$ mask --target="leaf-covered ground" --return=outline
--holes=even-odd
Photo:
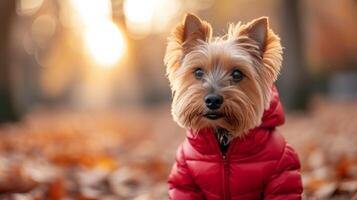
[[[147,110],[136,110],[101,112],[74,112],[62,110],[43,110],[35,111],[18,123],[2,125],[0,131],[0,199],[29,200],[43,200],[47,199],[56,200],[68,199],[83,200],[115,200],[119,199],[152,200],[167,199],[167,191],[166,180],[172,164],[177,146],[183,140],[185,133],[171,119],[168,106],[162,108]],[[280,128],[287,139],[299,153],[302,164],[305,199],[357,199],[357,103],[335,103],[320,101],[314,103],[309,112],[289,114],[286,121],[286,125]]]

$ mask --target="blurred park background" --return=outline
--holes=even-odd
[[[302,164],[304,188],[304,199],[357,199],[357,0],[351,0],[229,0],[225,1],[211,0],[0,0],[0,199],[31,200],[60,199],[93,200],[112,200],[116,199],[155,200],[167,199],[166,179],[173,162],[176,148],[185,136],[185,132],[172,121],[170,114],[170,93],[163,63],[166,40],[171,28],[182,20],[184,13],[189,12],[195,13],[212,24],[215,35],[224,34],[229,22],[246,22],[260,16],[269,16],[272,28],[281,36],[284,48],[284,60],[282,73],[277,83],[287,116],[286,124],[281,128],[286,138],[298,151]]]

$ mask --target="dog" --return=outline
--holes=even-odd
[[[269,21],[267,17],[257,18],[248,23],[230,24],[226,35],[219,37],[212,37],[212,28],[210,24],[193,14],[187,14],[182,22],[175,27],[169,37],[164,60],[173,98],[172,105],[172,115],[175,122],[187,130],[187,137],[177,150],[176,161],[169,176],[169,198],[175,200],[205,199],[209,200],[228,199],[301,199],[302,189],[299,158],[295,151],[284,139],[275,127],[284,123],[284,113],[279,99],[278,92],[274,84],[279,74],[282,63],[282,49],[280,38],[269,28]]]

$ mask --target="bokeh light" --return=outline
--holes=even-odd
[[[131,36],[138,38],[142,38],[153,32],[161,32],[167,29],[170,21],[176,16],[178,12],[182,7],[179,1],[153,0],[125,0],[123,9],[125,16],[126,24],[129,31],[134,35]]]
[[[106,20],[111,20],[112,12],[111,0],[70,0],[72,6],[74,10],[73,14],[76,19],[75,21],[81,23],[84,27],[92,26]]]
[[[45,14],[46,15],[41,15],[36,18],[33,22],[32,26],[31,27],[31,32],[33,39],[35,43],[38,47],[44,47],[51,38],[55,33],[56,29],[56,20],[53,16]]]
[[[18,0],[16,5],[17,9],[16,7],[17,14],[18,14],[22,16],[26,16],[31,15],[38,11],[43,3],[43,0]]]
[[[115,65],[120,59],[124,53],[126,46],[122,31],[119,28],[112,20],[112,6],[110,0],[71,0],[72,6],[75,11],[75,19],[81,26],[79,30],[83,36],[85,46],[88,51],[90,56],[93,58],[97,65],[96,66],[103,68],[110,68],[115,66]]]
[[[125,1],[124,2],[124,11],[126,18],[126,22],[130,30],[135,33],[144,35],[148,33],[149,32],[151,27],[151,23],[155,9],[160,1],[161,0],[127,0]]]
[[[139,0],[126,0],[124,6],[124,11],[128,20],[134,23],[143,23],[141,24],[149,23],[152,19],[155,8],[160,1],[158,0],[145,0],[147,1]]]
[[[122,33],[118,27],[112,23],[106,22],[97,25],[97,26],[91,28],[86,31],[85,44],[93,58],[98,62],[99,66],[106,68],[111,66],[119,60],[123,54],[125,49],[125,45]]]

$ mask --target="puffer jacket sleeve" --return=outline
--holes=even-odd
[[[169,184],[169,199],[172,200],[199,200],[204,199],[204,197],[202,193],[198,187],[194,182],[193,178],[190,175],[190,173],[186,162],[182,145],[178,148],[176,156],[176,162],[173,167],[170,174],[168,182]]]
[[[265,189],[264,200],[300,200],[302,191],[303,191],[300,170],[300,164],[298,156],[289,144],[286,144],[283,154],[278,162],[273,174],[272,174],[267,183]]]

